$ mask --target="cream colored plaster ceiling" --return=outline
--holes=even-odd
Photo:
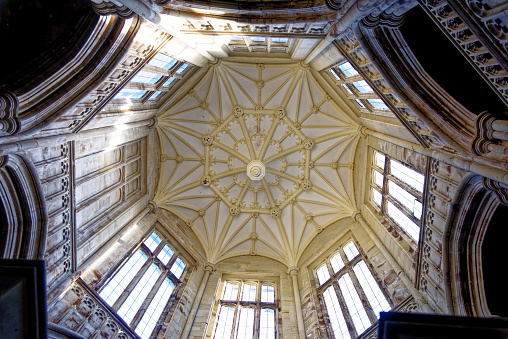
[[[159,207],[167,209],[181,217],[193,230],[202,243],[209,261],[215,262],[238,255],[261,255],[271,257],[289,266],[296,265],[302,252],[315,235],[332,222],[351,215],[354,210],[353,161],[359,135],[357,123],[350,119],[319,85],[309,68],[296,63],[288,64],[247,64],[223,61],[212,66],[187,95],[171,108],[159,116],[157,128],[162,150],[162,163],[158,189],[154,199]]]

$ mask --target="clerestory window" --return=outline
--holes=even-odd
[[[420,226],[423,208],[423,193],[425,180],[425,176],[403,164],[379,152],[374,151],[372,168],[371,193],[371,199],[382,215],[387,216],[389,221],[397,225],[413,239],[417,242],[419,241]]]
[[[212,337],[216,339],[231,338],[275,339],[277,335],[276,322],[277,324],[277,316],[276,287],[274,282],[231,280],[227,280],[223,285],[218,303],[218,307]]]
[[[169,305],[170,298],[177,290],[185,273],[186,263],[173,246],[161,237],[158,232],[152,232],[138,247],[133,253],[99,291],[100,297],[143,339],[151,338],[154,330],[163,312]]]
[[[332,338],[356,338],[378,320],[379,312],[391,310],[391,305],[373,275],[354,242],[350,240],[331,255],[314,270],[318,287],[317,292],[325,307],[325,313],[328,319],[327,326]]]

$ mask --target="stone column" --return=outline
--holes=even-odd
[[[414,287],[414,284],[406,274],[398,263],[370,227],[365,221],[358,210],[354,215],[355,221],[359,223],[363,227],[385,258],[389,264],[394,270],[397,275],[408,289],[411,294],[421,310],[425,313],[435,313],[435,311],[429,306],[428,302],[421,294],[419,290]]]
[[[189,335],[192,328],[197,311],[202,299],[203,293],[211,273],[216,269],[212,263],[206,262],[204,265],[204,269],[205,271],[199,287],[197,293],[186,321],[185,326],[179,338],[188,338]]]
[[[298,281],[298,273],[299,269],[296,267],[290,267],[288,271],[292,279],[294,295],[296,313],[297,315],[297,319],[299,338],[304,339],[305,337],[305,330],[302,311],[301,304]]]

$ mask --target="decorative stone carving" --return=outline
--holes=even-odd
[[[275,116],[279,119],[283,119],[286,115],[286,110],[283,108],[279,108],[275,110]]]
[[[16,95],[10,92],[0,92],[0,136],[12,135],[18,132],[20,125],[18,118],[17,119],[18,101]]]
[[[124,5],[120,6],[108,1],[104,1],[98,2],[93,1],[91,2],[93,10],[100,15],[110,15],[115,14],[125,19],[133,17],[135,13]]]
[[[238,216],[236,215],[240,214],[241,210],[239,206],[238,205],[234,205],[230,207],[230,215],[233,216]]]
[[[244,111],[243,108],[239,107],[240,106],[235,106],[233,109],[233,115],[238,118],[243,116],[244,115]]]
[[[209,135],[206,135],[202,137],[202,143],[206,146],[210,146],[212,145],[214,140],[213,136]]]
[[[270,215],[274,218],[279,218],[281,214],[281,209],[277,207],[274,207],[270,209]]]
[[[265,166],[261,161],[257,160],[253,160],[248,164],[247,169],[247,173],[248,177],[252,180],[260,180],[264,177],[265,173]]]
[[[308,190],[312,188],[312,184],[310,180],[306,179],[301,182],[301,188],[304,190]]]
[[[309,138],[308,138],[304,140],[303,144],[303,148],[309,150],[313,148],[315,144],[315,141],[313,139]]]

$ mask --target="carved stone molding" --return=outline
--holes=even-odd
[[[504,186],[500,183],[491,179],[483,177],[483,184],[487,189],[492,191],[496,194],[499,199],[501,203],[508,206],[508,188]]]
[[[0,203],[3,207],[0,216],[0,232],[2,236],[0,240],[0,257],[6,259],[43,259],[45,249],[48,217],[42,187],[35,168],[31,162],[25,156],[10,154],[0,158]]]
[[[343,7],[345,2],[347,1],[343,0],[325,0],[325,3],[328,8],[335,11],[339,11],[342,10]]]
[[[488,6],[485,2],[476,0],[418,0],[421,5],[440,27],[444,34],[448,36],[472,63],[480,74],[504,102],[508,104],[508,63],[506,38],[502,31],[506,31],[506,27],[497,21],[497,16],[488,14]],[[499,17],[504,16],[500,10]]]
[[[401,32],[395,25],[399,23],[401,19],[394,20],[395,16],[388,17],[384,14],[376,18],[370,17],[363,19],[355,29],[355,33],[363,48],[397,96],[402,101],[438,136],[441,141],[464,155],[471,155],[469,149],[474,137],[474,127],[475,115],[457,101],[436,83],[425,71],[407,44]],[[384,22],[387,24],[377,25]]]
[[[0,92],[0,136],[9,135],[15,134],[20,128],[19,121],[17,117],[18,109],[18,100],[15,94],[10,92]]]
[[[508,148],[500,144],[503,141],[508,141],[508,134],[504,125],[508,125],[506,121],[498,119],[493,115],[487,112],[482,112],[478,117],[476,121],[476,137],[473,142],[471,148],[474,154],[479,155],[489,155],[490,152],[499,153],[497,157],[508,155]]]
[[[374,28],[379,26],[396,27],[400,27],[405,21],[405,16],[403,15],[399,16],[394,14],[389,14],[384,12],[377,16],[370,14],[362,19],[361,22],[362,25],[369,28]]]
[[[127,19],[132,17],[136,14],[124,5],[119,6],[111,2],[106,1],[98,2],[92,2],[92,6],[95,12],[100,15],[110,15],[115,14],[122,18]]]

